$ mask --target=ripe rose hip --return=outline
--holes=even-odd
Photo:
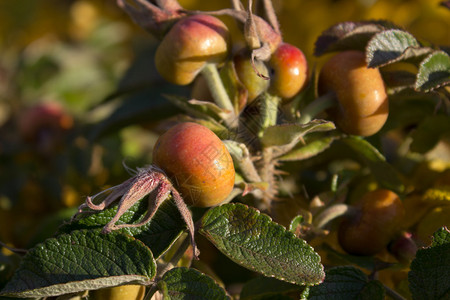
[[[187,203],[194,206],[207,207],[217,205],[227,198],[234,186],[235,172],[232,159],[228,151],[222,141],[209,129],[199,124],[187,122],[179,124],[171,128],[158,139],[154,148],[153,155],[153,163],[162,169],[169,177]]]
[[[268,63],[271,75],[270,74],[271,81],[270,83],[269,92],[283,98],[291,98],[297,94],[305,85],[308,79],[308,65],[305,57],[302,51],[293,45],[286,43],[282,43],[272,55]]]
[[[358,51],[345,51],[335,55],[325,63],[321,70],[319,77],[319,95],[323,95],[329,92],[334,92],[339,105],[328,110],[331,117],[336,123],[341,130],[349,134],[364,136],[369,136],[374,134],[380,130],[386,122],[388,115],[388,100],[382,78],[378,69],[371,68],[367,68],[365,60],[365,53]]]
[[[341,246],[346,252],[356,255],[373,255],[379,252],[385,248],[400,229],[400,226],[405,214],[403,204],[398,195],[389,190],[380,189],[373,191],[367,192],[356,206],[356,214],[344,219],[339,226],[338,239]]]
[[[169,82],[179,85],[186,85],[191,83],[206,63],[220,63],[224,61],[228,55],[229,33],[227,28],[223,22],[213,16],[203,15],[192,15],[179,20],[169,31],[163,39],[157,49],[155,56],[155,61],[156,67],[161,76]]]
[[[206,207],[217,205],[226,199],[233,189],[235,177],[233,162],[229,153],[222,141],[210,129],[198,124],[189,122],[178,124],[171,128],[158,139],[153,152],[153,164],[136,170],[128,169],[135,175],[120,184],[112,187],[86,199],[85,203],[79,206],[78,211],[72,218],[73,221],[79,214],[85,213],[87,208],[96,211],[101,211],[108,207],[117,200],[119,200],[116,214],[103,228],[102,232],[107,233],[122,228],[140,227],[149,222],[163,202],[171,195],[173,200],[186,224],[190,235],[194,257],[198,258],[199,252],[194,241],[195,229],[191,214],[186,204],[187,203],[197,206]],[[146,215],[138,222],[130,224],[116,224],[124,213],[128,211],[135,203],[144,198],[148,200],[148,209]],[[103,200],[97,204],[93,202],[97,197]],[[154,192],[154,196],[145,197]]]

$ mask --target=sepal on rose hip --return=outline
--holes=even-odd
[[[164,0],[158,1],[158,6],[149,1],[143,0],[117,0],[118,6],[124,10],[133,20],[137,24],[149,32],[157,38],[162,39],[167,30],[180,18],[185,15],[182,11],[181,5],[175,0]]]

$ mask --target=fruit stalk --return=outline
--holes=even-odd
[[[215,64],[207,63],[202,70],[202,74],[207,82],[209,90],[210,90],[216,104],[221,108],[229,111],[234,113],[234,108],[221,79],[219,73]]]
[[[329,207],[324,210],[314,218],[313,224],[315,228],[322,228],[331,221],[341,216],[349,216],[356,213],[356,209],[346,204],[340,204],[336,204]]]
[[[306,124],[312,120],[320,113],[333,106],[337,105],[337,100],[334,92],[329,92],[317,98],[306,106],[301,112],[301,115],[297,122],[301,124]]]

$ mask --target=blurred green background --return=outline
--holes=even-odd
[[[16,247],[28,247],[48,236],[61,221],[71,215],[86,196],[97,192],[106,186],[118,183],[128,176],[122,165],[123,161],[133,167],[152,162],[149,154],[158,132],[150,113],[142,117],[148,121],[143,125],[124,126],[134,120],[115,119],[115,124],[104,122],[120,105],[120,91],[150,87],[160,80],[151,64],[155,40],[135,24],[116,6],[115,1],[97,0],[43,0],[39,1],[21,0],[0,0],[0,240]],[[312,67],[321,61],[313,56],[314,42],[321,32],[337,22],[371,19],[386,19],[404,27],[422,41],[442,45],[450,45],[450,12],[439,5],[439,0],[275,0],[274,5],[278,14],[285,41],[300,47],[305,53]],[[229,1],[184,0],[180,2],[187,9],[213,10],[228,7]],[[35,120],[32,111],[43,103],[58,106],[45,121]],[[145,101],[157,101],[159,90],[155,90]],[[232,26],[232,20],[225,21]]]

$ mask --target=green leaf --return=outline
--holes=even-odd
[[[222,252],[235,262],[249,269],[259,272],[264,275],[300,285],[312,285],[320,283],[324,277],[323,267],[320,262],[320,256],[303,240],[297,237],[282,226],[274,222],[267,216],[254,209],[241,204],[226,204],[210,210],[203,216],[199,232],[205,236]]]
[[[278,280],[274,278],[264,277],[258,277],[251,280],[244,285],[240,294],[240,300],[248,300],[267,299],[267,297],[276,296],[288,293],[298,292],[302,291],[303,287],[289,283]]]
[[[433,236],[432,247],[439,246],[447,244],[450,244],[450,231],[446,228],[448,227],[441,227],[440,229],[435,232]]]
[[[330,146],[336,138],[334,137],[326,137],[318,139],[308,142],[304,145],[298,145],[291,150],[287,153],[277,158],[278,160],[283,161],[295,161],[307,159],[313,157],[329,148]]]
[[[271,126],[265,129],[263,137],[261,139],[262,144],[267,147],[272,146],[279,146],[294,145],[298,143],[305,135],[309,133],[316,132],[329,131],[335,129],[335,126],[333,122],[322,120],[317,119],[305,124],[287,124],[277,125]]]
[[[216,120],[224,120],[228,118],[230,118],[235,115],[221,108],[216,104],[212,102],[192,99],[191,100],[187,100],[187,103],[192,107],[200,107],[200,110],[204,110],[206,114],[203,118],[208,119],[210,119],[207,117],[211,116]]]
[[[450,132],[450,117],[446,115],[433,115],[425,118],[417,127],[411,135],[413,140],[410,146],[411,151],[421,153],[425,153],[429,151],[438,143],[442,136]]]
[[[140,227],[118,229],[118,231],[136,238],[140,240],[151,249],[153,255],[157,258],[165,252],[181,234],[185,230],[186,226],[178,210],[172,201],[166,200],[161,205],[150,222]],[[88,216],[63,225],[59,229],[59,233],[69,233],[74,230],[87,229],[94,229],[101,228],[107,224],[115,215],[117,211],[117,204],[102,211],[88,215]],[[146,214],[148,203],[147,198],[145,198],[135,204],[121,216],[117,224],[127,224],[139,222]]]
[[[344,22],[336,24],[325,31],[320,35],[315,44],[314,55],[319,56],[333,51],[356,50],[364,51],[367,43],[373,35],[387,29],[398,28],[397,26],[387,21],[366,21],[362,22]]]
[[[158,286],[164,296],[165,300],[199,299],[198,300],[204,299],[206,300],[213,299],[217,300],[224,299],[230,299],[223,288],[218,285],[212,278],[192,268],[187,268],[181,267],[172,269],[165,273],[161,281],[158,282]]]
[[[446,244],[450,244],[450,232],[446,226],[439,228],[433,235],[433,241],[431,245],[431,247],[441,246]]]
[[[369,68],[379,67],[399,61],[420,57],[429,53],[433,50],[429,48],[421,47],[419,43],[413,35],[405,31],[397,29],[392,29],[381,32],[372,37],[372,38],[367,45],[366,54],[366,60]]]
[[[49,239],[29,251],[25,256],[20,266],[9,283],[5,286],[0,295],[23,297],[46,297],[114,286],[127,283],[138,283],[145,284],[154,278],[156,271],[156,264],[151,252],[143,243],[131,237],[115,232],[108,234],[101,234],[99,230],[81,230]]]
[[[369,281],[366,275],[360,270],[354,267],[348,266],[342,266],[329,269],[326,273],[325,281],[321,284],[310,288],[309,299],[312,300],[319,300],[321,299],[326,300],[330,299],[337,300],[362,299],[381,300],[385,298],[384,289],[381,283],[377,281]]]
[[[411,264],[411,269],[408,275],[409,286],[412,294],[413,299],[425,299],[429,300],[440,299],[450,299],[450,233],[447,228],[442,228],[434,234],[432,246],[428,248],[417,250],[416,257]]]
[[[437,51],[432,53],[423,60],[420,65],[415,86],[416,90],[427,92],[431,91],[440,87],[450,84],[450,56],[446,53],[442,51]]]
[[[369,167],[373,175],[381,187],[391,190],[398,193],[402,193],[404,189],[404,185],[397,171],[387,162],[385,158],[377,149],[364,139],[354,136],[341,139],[341,140],[359,159]]]
[[[220,110],[213,102],[210,107],[201,104],[205,101],[199,101],[195,100],[191,103],[188,98],[181,96],[173,94],[165,94],[164,97],[180,109],[187,113],[191,116],[198,118],[207,120],[211,120],[220,119],[217,113],[217,108]],[[215,106],[215,109],[210,108]]]

